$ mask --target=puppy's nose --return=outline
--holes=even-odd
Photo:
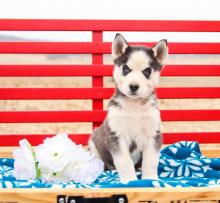
[[[129,87],[132,92],[136,92],[139,88],[139,85],[135,84],[130,84]]]

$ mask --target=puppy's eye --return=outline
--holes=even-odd
[[[151,68],[147,68],[143,71],[143,75],[144,74],[146,78],[150,78],[149,77],[152,71]]]
[[[122,72],[124,76],[125,76],[131,72],[131,69],[126,65],[124,65],[122,69]]]

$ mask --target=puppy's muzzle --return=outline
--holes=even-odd
[[[130,83],[129,88],[132,94],[136,94],[137,90],[139,89],[139,85],[135,84],[131,84]]]

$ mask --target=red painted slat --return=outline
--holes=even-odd
[[[162,88],[157,88],[157,92],[158,98],[163,99],[189,99],[210,98],[220,98],[220,87],[175,87],[177,88],[171,87],[166,87]]]
[[[161,119],[164,121],[219,121],[220,119],[220,110],[161,110]]]
[[[183,133],[163,133],[164,137],[163,143],[165,144],[169,144],[174,143],[180,141],[193,141],[201,143],[220,143],[220,132],[189,132],[191,133],[185,132],[181,132]]]
[[[47,123],[55,122],[53,123],[62,122],[102,122],[106,115],[106,111],[92,111],[0,111],[0,123]],[[161,117],[163,121],[220,121],[220,110],[161,110]]]
[[[98,122],[102,121],[105,117],[106,113],[103,111],[1,111],[0,114],[0,123],[45,123],[49,122],[50,123],[55,122],[53,123],[62,122]]]
[[[19,144],[19,140],[23,139],[27,139],[32,145],[38,145],[42,143],[44,139],[48,138],[46,137],[51,137],[55,135],[53,134],[33,134],[25,135],[11,134],[8,134],[4,135],[0,135],[0,146],[18,146]],[[88,140],[90,135],[88,134],[69,134],[69,138],[75,142],[77,144],[87,145],[88,144]]]
[[[112,76],[113,65],[0,65],[0,77],[33,77],[38,76],[42,77],[55,76]],[[166,65],[160,74],[163,76],[220,76],[220,65]]]
[[[0,88],[0,100],[31,100],[52,99],[109,99],[114,92],[114,88],[103,88],[98,87],[94,88]],[[159,99],[174,99],[195,98],[220,98],[220,87],[184,87],[170,88],[157,88],[157,94]]]
[[[109,54],[111,51],[111,43],[107,42],[102,43],[80,42],[0,42],[0,53],[29,54],[80,54],[84,53],[85,54]],[[220,43],[202,43],[170,42],[168,46],[169,46],[169,53],[172,54],[220,54]],[[129,43],[132,45],[138,44],[139,45],[145,45],[151,47],[156,43],[141,43]]]
[[[220,76],[220,65],[166,65],[162,71],[161,74],[161,76]]]
[[[99,43],[103,41],[103,32],[101,31],[93,31],[92,34],[92,42]],[[94,98],[92,102],[92,110],[102,110],[103,108],[103,101],[102,99],[98,99]],[[103,87],[103,77],[101,76],[93,76],[92,79],[92,87]],[[103,54],[99,54],[93,53],[92,56],[92,64],[103,64]],[[93,122],[93,128],[99,127],[100,123],[97,123]]]
[[[114,89],[112,88],[0,88],[0,99],[3,100],[24,99],[24,100],[39,99],[97,99],[110,98],[114,91]]]
[[[166,144],[171,144],[180,141],[196,141],[200,143],[219,143],[220,141],[220,132],[186,132],[178,133],[180,132],[176,133],[163,133],[163,143]],[[42,143],[45,138],[54,136],[52,135],[54,134],[31,134],[27,135],[13,134],[3,134],[5,135],[0,135],[0,146],[18,146],[19,140],[24,139],[25,139],[29,140],[32,145],[38,145]],[[87,145],[90,134],[76,134],[78,135],[73,134],[69,134],[69,138],[71,139],[77,144]]]
[[[187,31],[194,32],[220,32],[220,21],[194,21],[184,20],[186,21],[180,20],[59,20],[37,19],[0,19],[0,30],[14,30],[27,31],[25,30],[34,31],[132,31],[166,31],[189,32]]]
[[[38,145],[42,143],[44,139],[48,138],[46,137],[51,137],[55,135],[53,134],[30,134],[28,135],[8,134],[6,135],[0,135],[0,146],[18,146],[19,144],[19,140],[23,139],[27,139],[32,145]],[[90,135],[88,134],[76,134],[78,135],[73,134],[69,134],[69,138],[75,142],[77,144],[87,145],[88,144],[88,140]]]
[[[53,76],[111,76],[112,74],[112,70],[113,66],[111,65],[0,65],[0,76],[8,77],[10,76],[17,77],[15,76],[22,77],[26,76],[24,77],[41,76],[39,77],[46,76],[44,77]]]

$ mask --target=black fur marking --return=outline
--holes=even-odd
[[[135,163],[135,167],[136,171],[141,171],[142,161],[142,153],[141,156],[138,162],[137,163],[136,165]]]
[[[135,141],[132,141],[129,147],[129,148],[130,153],[134,153],[133,152],[137,147],[137,145]]]
[[[142,71],[144,75],[147,79],[149,79],[151,74],[152,70],[151,68],[146,68],[146,69]]]
[[[158,42],[153,48],[154,48],[156,53],[154,55],[156,54],[155,59],[156,57],[157,61],[162,62],[165,58],[164,59],[165,55],[166,53],[167,55],[167,47],[166,49],[167,45],[167,40],[162,40]],[[164,45],[165,42],[165,47]]]
[[[119,139],[117,135],[116,137],[116,132],[110,131],[110,135],[108,137],[107,135],[106,143],[108,146],[110,151],[114,153],[115,152],[119,150]]]
[[[95,129],[95,130],[93,133],[91,138],[103,161],[105,165],[105,170],[115,169],[113,162],[112,153],[117,152],[119,149],[119,143],[118,139],[120,139],[116,136],[116,132],[112,131],[111,130],[108,124],[108,122],[106,119],[99,128]]]
[[[123,98],[128,97],[124,94],[116,87],[116,91],[114,97],[119,98]]]
[[[125,64],[122,68],[122,72],[123,76],[125,76],[129,74],[132,70],[126,65]]]
[[[162,135],[159,129],[158,131],[157,129],[156,134],[154,137],[155,143],[154,143],[157,150],[160,150],[162,143]]]
[[[167,47],[168,43],[167,39],[163,39],[163,40],[160,41],[164,41],[166,44]]]
[[[112,106],[116,107],[121,108],[121,106],[119,102],[114,100],[113,98],[112,101],[111,99],[108,106]]]
[[[153,102],[151,103],[152,107],[153,107],[159,110],[158,102],[157,101],[157,97],[154,91],[153,91],[151,95],[151,98],[153,98]]]
[[[162,66],[157,60],[154,56],[154,53],[152,49],[142,46],[128,46],[123,54],[114,60],[114,64],[120,66],[125,65],[127,62],[131,54],[132,53],[136,51],[141,51],[145,52],[148,57],[150,58],[150,68],[154,69],[154,71],[160,71],[162,67]]]
[[[119,41],[116,42],[117,44],[115,48],[116,48],[115,51],[118,56],[122,55],[123,53],[123,42],[124,40],[125,45],[126,43],[128,47],[128,43],[127,42],[121,34],[117,33],[115,37],[115,39],[120,36],[122,39],[123,41]]]

